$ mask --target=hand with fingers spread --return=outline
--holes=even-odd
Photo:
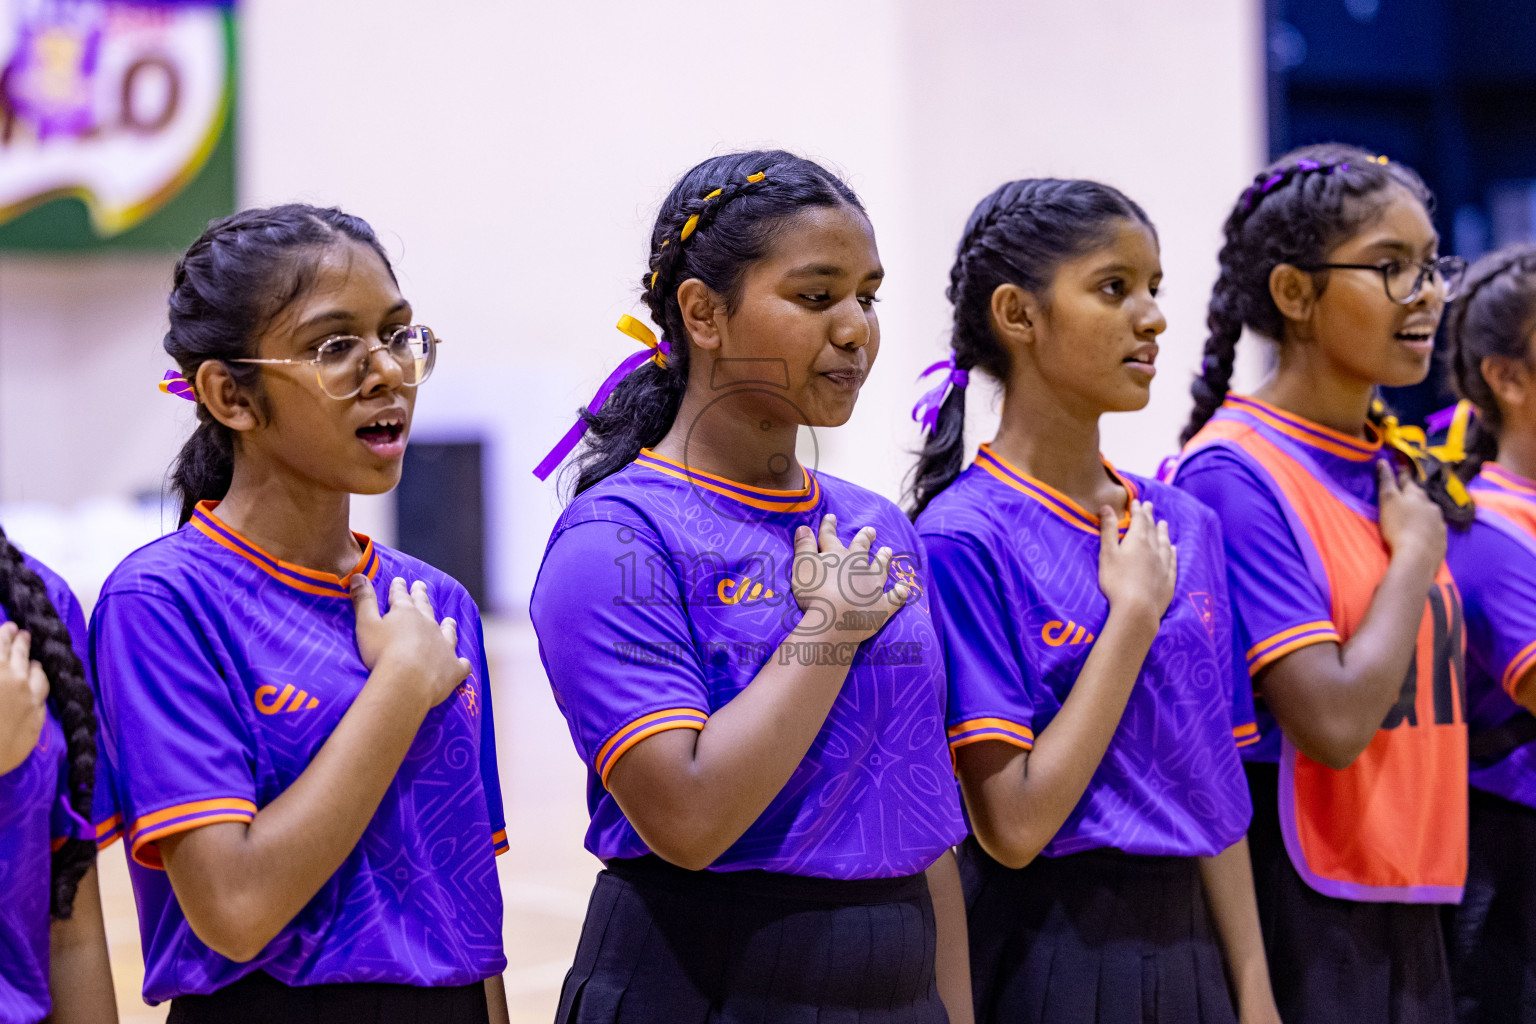
[[[1130,505],[1130,524],[1123,539],[1118,536],[1118,520],[1113,510],[1107,505],[1100,509],[1101,539],[1099,561],[1099,585],[1113,609],[1140,610],[1159,621],[1174,597],[1177,574],[1177,549],[1170,541],[1166,522],[1154,519],[1152,503],[1132,499]]]
[[[49,683],[39,662],[30,659],[30,634],[9,622],[0,625],[0,776],[21,765],[37,744],[46,720],[46,701],[49,691]]]
[[[1394,468],[1384,461],[1378,461],[1377,469],[1379,517],[1378,524],[1382,537],[1391,553],[1396,557],[1399,552],[1421,556],[1437,566],[1444,560],[1447,543],[1447,532],[1443,515],[1439,508],[1414,478],[1410,470],[1402,467]]]
[[[795,599],[805,615],[795,632],[847,642],[860,642],[876,633],[910,596],[909,586],[900,583],[886,591],[892,552],[887,546],[872,552],[876,531],[871,525],[860,529],[845,548],[838,538],[836,516],[829,514],[822,519],[817,533],[804,524],[795,530],[792,584]]]
[[[387,666],[391,678],[416,686],[430,709],[447,699],[472,670],[468,660],[456,654],[457,627],[452,617],[437,621],[427,585],[420,580],[408,587],[403,579],[396,577],[390,583],[388,612],[381,617],[372,583],[360,573],[353,576],[351,595],[357,618],[357,641],[360,656],[370,671]]]

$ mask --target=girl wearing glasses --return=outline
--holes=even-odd
[[[1536,351],[1532,342],[1536,317],[1536,246],[1522,244],[1488,255],[1472,266],[1462,292],[1449,311],[1446,333],[1453,383],[1464,399],[1451,426],[1447,457],[1461,456],[1459,438],[1465,433],[1465,459],[1456,467],[1477,502],[1480,518],[1514,536],[1526,555],[1483,566],[1482,587],[1466,589],[1467,604],[1484,603],[1501,616],[1496,628],[1483,628],[1468,614],[1468,710],[1471,762],[1470,855],[1466,894],[1447,930],[1459,1019],[1465,1024],[1536,1023],[1536,882],[1531,871],[1536,859],[1536,705],[1536,624],[1526,611],[1529,592],[1536,588]]]
[[[556,1019],[574,1024],[667,1024],[721,1020],[959,1023],[971,1019],[963,911],[951,847],[965,835],[943,736],[944,672],[917,535],[893,503],[798,462],[801,427],[837,426],[848,420],[881,343],[874,298],[883,274],[870,223],[852,190],[819,165],[781,151],[715,156],[686,173],[662,204],[650,242],[642,293],[663,338],[627,320],[629,333],[652,344],[608,397],[583,410],[588,442],[578,456],[575,491],[547,546],[530,605],[542,657],[577,750],[589,769],[587,849],[604,861]]]
[[[1460,899],[1466,872],[1467,737],[1463,713],[1463,602],[1446,556],[1448,518],[1455,556],[1507,565],[1511,542],[1493,530],[1469,528],[1471,507],[1455,499],[1440,465],[1419,485],[1416,459],[1423,451],[1380,408],[1376,388],[1418,383],[1430,370],[1434,333],[1463,270],[1458,260],[1439,257],[1429,193],[1414,171],[1351,147],[1325,144],[1292,152],[1258,175],[1229,216],[1208,321],[1211,330],[1175,482],[1214,508],[1225,525],[1230,591],[1257,699],[1261,740],[1244,754],[1255,811],[1249,840],[1276,1001],[1284,1020],[1363,1023],[1451,1020],[1451,991],[1438,911]],[[1228,393],[1236,344],[1245,326],[1279,345],[1274,372],[1251,397]],[[1466,606],[1469,627],[1483,609]]]
[[[294,205],[239,213],[210,226],[176,265],[165,346],[197,404],[198,426],[175,463],[172,482],[182,501],[181,529],[135,552],[108,578],[92,618],[90,645],[103,722],[102,760],[128,849],[142,928],[146,1001],[172,1000],[170,1021],[505,1021],[501,995],[501,902],[493,856],[505,848],[485,659],[476,607],[460,585],[433,568],[348,530],[349,495],[382,493],[398,483],[416,391],[432,369],[436,340],[412,320],[385,254],[368,224],[336,210]]]

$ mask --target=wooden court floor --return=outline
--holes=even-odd
[[[497,861],[506,910],[504,932],[508,966],[505,978],[513,1024],[548,1024],[553,1018],[560,985],[573,955],[593,878],[601,865],[581,847],[587,820],[584,794],[585,774],[543,675],[533,631],[526,621],[486,623],[487,649],[491,667],[498,750],[510,850]],[[101,855],[100,868],[106,926],[121,1018],[127,1024],[164,1021],[169,1004],[147,1007],[141,999],[142,967],[135,911],[122,848],[119,841]]]

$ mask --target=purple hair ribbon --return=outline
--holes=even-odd
[[[168,371],[157,387],[162,393],[187,400],[196,403],[198,400],[193,387],[183,376],[179,371]]]
[[[931,433],[935,430],[940,408],[946,399],[952,387],[964,389],[968,386],[969,370],[957,368],[952,355],[933,364],[923,371],[917,379],[922,380],[942,369],[947,369],[948,373],[944,379],[920,398],[912,410],[912,419],[921,424],[925,433]]]
[[[1462,406],[1462,401],[1458,403],[1435,412],[1426,417],[1426,427],[1432,433],[1449,428]]]
[[[648,350],[631,354],[606,378],[586,407],[590,412],[600,409],[617,385],[649,359],[664,367],[671,348],[667,342],[658,341],[651,330],[633,317],[626,315],[621,317],[617,325],[618,330],[644,344]],[[580,416],[532,472],[538,479],[544,480],[567,458],[584,436],[588,426],[585,418]]]

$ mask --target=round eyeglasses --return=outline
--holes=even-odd
[[[440,340],[427,326],[408,325],[384,332],[375,344],[357,336],[333,336],[320,345],[313,359],[240,358],[223,360],[227,362],[278,365],[314,365],[319,384],[326,395],[339,400],[351,399],[360,393],[369,373],[374,352],[384,351],[399,366],[404,386],[415,386],[424,382],[432,373]]]
[[[1443,256],[1430,261],[1416,261],[1398,260],[1382,264],[1325,263],[1298,267],[1302,271],[1313,272],[1330,269],[1351,269],[1373,271],[1381,274],[1388,298],[1395,303],[1405,305],[1414,302],[1422,292],[1426,280],[1432,275],[1442,286],[1445,302],[1457,297],[1467,266],[1466,261],[1456,256]]]

